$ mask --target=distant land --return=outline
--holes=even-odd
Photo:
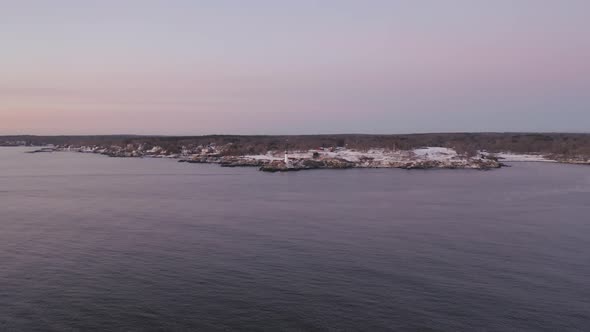
[[[425,134],[384,135],[356,134],[316,135],[224,135],[189,136],[140,136],[128,135],[92,136],[0,136],[0,146],[51,146],[35,152],[71,151],[102,154],[112,157],[139,157],[172,158],[189,163],[215,163],[225,167],[250,166],[269,172],[327,168],[403,168],[407,169],[454,168],[487,169],[500,168],[510,161],[540,161],[585,164],[590,164],[590,134],[562,133],[431,133]]]

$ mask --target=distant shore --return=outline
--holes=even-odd
[[[580,164],[590,164],[590,134],[498,133],[461,133],[435,134],[388,135],[360,135],[354,134],[332,135],[260,136],[218,135],[184,137],[148,136],[0,136],[0,146],[52,146],[38,149],[34,153],[44,152],[65,151],[100,154],[112,157],[145,158],[170,158],[186,163],[207,163],[218,164],[223,167],[256,167],[265,172],[285,172],[316,169],[378,168],[427,169],[473,169],[486,170],[500,168],[507,162],[529,161]]]
[[[500,168],[506,166],[505,162],[557,162],[577,164],[590,164],[590,162],[564,161],[551,160],[537,154],[521,154],[507,153],[493,154],[482,151],[475,156],[462,155],[453,149],[441,147],[427,147],[411,150],[397,150],[371,149],[364,151],[353,150],[341,147],[333,148],[323,148],[305,151],[272,151],[259,155],[225,156],[214,146],[209,146],[206,150],[201,147],[194,151],[185,150],[180,154],[171,154],[159,147],[153,147],[148,150],[141,146],[137,149],[123,148],[116,146],[59,146],[55,147],[43,147],[26,153],[74,152],[98,154],[116,158],[161,158],[174,159],[181,163],[196,164],[217,164],[223,167],[256,167],[265,172],[286,172],[317,169],[379,168],[422,169],[466,169],[487,170]]]

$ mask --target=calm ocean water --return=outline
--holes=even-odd
[[[0,330],[22,331],[147,331],[152,330],[391,331],[590,331],[590,167],[566,165],[525,163],[494,171],[329,170],[267,175],[254,169],[231,169],[208,165],[180,164],[170,160],[120,159],[71,153],[23,154],[24,148],[0,148]]]

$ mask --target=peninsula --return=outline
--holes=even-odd
[[[218,135],[183,137],[151,136],[8,136],[0,137],[0,146],[37,146],[42,148],[31,152],[45,152],[66,151],[101,154],[112,157],[143,158],[171,158],[186,163],[213,163],[225,167],[258,167],[261,171],[278,172],[318,169],[372,168],[430,169],[442,168],[451,169],[475,169],[486,170],[503,167],[505,162],[526,161],[536,161],[590,164],[590,134],[491,133],[443,133],[438,134],[386,135],[356,135],[250,136]]]

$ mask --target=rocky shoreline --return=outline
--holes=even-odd
[[[339,147],[321,148],[304,151],[269,151],[265,154],[251,155],[232,155],[227,152],[232,150],[230,145],[222,146],[209,145],[189,148],[185,147],[178,153],[172,153],[159,146],[132,145],[124,146],[115,145],[109,146],[69,146],[43,147],[27,153],[42,153],[68,151],[73,152],[98,154],[118,158],[165,158],[174,159],[181,163],[196,164],[216,164],[222,167],[255,167],[264,172],[274,173],[318,169],[382,168],[415,169],[461,169],[490,170],[507,166],[504,162],[528,161],[553,162],[590,165],[590,161],[582,158],[573,158],[549,159],[543,156],[534,154],[520,155],[507,153],[501,154],[478,153],[474,156],[469,156],[457,153],[454,149],[439,147],[427,147],[410,150],[398,150],[372,149],[361,151]]]
[[[468,169],[489,170],[503,167],[503,164],[493,160],[481,161],[466,161],[463,163],[450,163],[434,160],[412,161],[402,161],[385,165],[375,165],[375,166],[360,164],[342,159],[320,160],[322,161],[310,160],[301,160],[293,164],[288,165],[283,162],[272,162],[260,167],[260,170],[266,172],[284,172],[317,169],[337,169],[360,168],[396,168],[409,170],[414,169]]]
[[[492,156],[481,155],[468,157],[457,153],[453,149],[438,147],[429,147],[406,151],[378,149],[363,151],[352,150],[340,147],[332,148],[321,148],[305,151],[295,151],[287,153],[279,151],[270,151],[263,155],[225,155],[227,147],[201,146],[194,149],[184,149],[179,153],[170,153],[160,147],[130,146],[125,147],[115,146],[57,146],[50,148],[43,148],[30,153],[70,151],[74,152],[100,154],[111,157],[126,158],[164,158],[177,159],[179,163],[202,164],[216,164],[222,167],[255,167],[264,172],[274,173],[318,169],[382,168],[417,169],[466,169],[487,170],[500,168],[505,165]]]

